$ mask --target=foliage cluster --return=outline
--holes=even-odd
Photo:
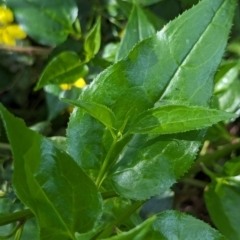
[[[178,0],[98,0],[94,1],[74,0],[3,0],[0,9],[0,55],[1,98],[0,111],[2,130],[0,140],[1,180],[0,217],[0,239],[14,239],[91,240],[98,239],[121,240],[143,240],[204,239],[209,240],[240,239],[239,221],[240,181],[238,117],[240,108],[239,55],[240,44],[238,38],[240,33],[238,0],[204,0],[200,1]]]

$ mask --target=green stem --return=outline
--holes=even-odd
[[[102,192],[101,194],[103,199],[105,200],[111,198],[118,197],[119,195],[114,191],[109,191],[107,192]]]
[[[34,217],[34,214],[32,213],[30,209],[26,209],[21,211],[20,211],[5,215],[0,216],[0,226],[6,225],[17,221],[25,221],[30,218]]]
[[[105,159],[104,160],[99,172],[99,174],[97,178],[96,183],[96,184],[99,189],[104,179],[104,177],[108,169],[112,159],[111,160],[112,153],[115,147],[117,142],[117,138],[114,138],[111,146],[109,150]]]
[[[134,213],[145,201],[138,201],[134,203],[124,212],[115,220],[106,227],[103,231],[97,238],[98,239],[106,238],[110,236],[113,231],[114,227],[117,227]]]
[[[10,234],[4,236],[0,236],[0,238],[1,240],[8,239],[15,235],[15,234],[21,226],[21,225],[18,224]]]
[[[202,169],[205,174],[211,178],[211,180],[214,180],[216,177],[215,173],[214,173],[207,168],[202,162],[201,164],[200,164]]]
[[[209,166],[216,161],[232,153],[232,151],[239,149],[240,149],[240,142],[238,141],[237,143],[233,144],[228,144],[223,147],[224,148],[219,149],[212,153],[204,155],[205,156],[200,156],[193,165],[189,173],[189,175],[194,174],[199,171],[199,169],[200,163],[204,163],[205,166]]]
[[[23,231],[24,224],[22,224],[17,231],[15,236],[14,240],[20,240],[22,235]]]
[[[205,188],[206,187],[208,183],[206,182],[195,179],[189,178],[185,178],[180,181],[180,182],[191,185],[201,188]]]

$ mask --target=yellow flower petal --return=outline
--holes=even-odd
[[[13,14],[11,10],[2,6],[0,6],[0,24],[5,25],[10,23],[13,22],[14,19]]]
[[[72,86],[70,85],[72,84],[60,84],[60,88],[63,90],[70,90]]]
[[[5,30],[4,29],[1,35],[1,39],[4,44],[10,46],[15,46],[16,44],[15,40],[11,35],[7,34],[9,33]]]
[[[86,86],[86,83],[84,79],[83,78],[79,78],[76,82],[74,82],[73,86],[74,86],[78,88],[82,88]]]
[[[6,26],[6,29],[9,35],[11,35],[13,38],[18,39],[22,39],[26,38],[27,35],[26,34],[20,27],[20,26],[16,24],[12,24],[8,26]]]

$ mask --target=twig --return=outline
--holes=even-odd
[[[15,52],[28,54],[33,55],[31,54],[42,55],[46,55],[50,54],[50,52],[54,49],[52,48],[48,48],[36,47],[14,46],[15,47],[7,46],[0,46],[0,50],[10,51]]]

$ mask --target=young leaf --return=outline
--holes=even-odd
[[[225,112],[214,109],[210,109],[202,107],[181,105],[165,105],[149,110],[142,114],[135,120],[130,132],[136,134],[170,134],[184,132],[208,127],[220,121],[227,120],[236,116],[235,114]]]
[[[52,141],[27,128],[22,120],[16,118],[11,114],[0,104],[0,111],[8,136],[12,148],[14,159],[14,167],[13,184],[17,195],[24,204],[30,208],[37,218],[39,223],[41,239],[75,239],[74,232],[85,232],[89,231],[100,217],[102,201],[100,195],[92,181],[67,153],[56,147]]]
[[[95,118],[105,125],[106,127],[110,128],[114,128],[115,123],[116,119],[114,114],[110,109],[103,105],[92,102],[87,102],[79,100],[74,100],[66,99],[62,98],[61,100],[69,104],[79,107],[83,109],[90,114]]]
[[[171,240],[176,239],[193,240],[191,239],[200,240],[204,240],[202,239],[211,240],[225,240],[227,239],[218,232],[207,224],[189,215],[175,211],[167,211],[152,217],[145,221],[140,225],[130,231],[119,234],[119,235],[108,238],[108,240],[146,240],[144,239],[153,240]]]
[[[100,48],[101,42],[101,18],[99,17],[96,22],[92,29],[91,29],[86,37],[84,44],[84,48],[86,55],[87,60],[89,60],[97,54]]]
[[[50,1],[46,0],[36,1],[14,0],[6,0],[5,3],[9,8],[13,9],[16,20],[21,26],[26,33],[32,38],[38,42],[45,45],[50,45],[54,46],[59,44],[65,41],[69,33],[73,33],[73,29],[72,25],[76,19],[78,11],[77,6],[74,0],[58,0]]]
[[[239,67],[239,63],[235,61],[236,62],[226,62],[223,64],[222,64],[217,73],[214,80],[216,82],[214,88],[214,93],[216,94],[227,90],[230,86],[236,79],[238,76]]]
[[[125,30],[124,35],[120,44],[120,46],[118,52],[116,56],[116,61],[122,58],[126,57],[129,52],[138,42],[143,40],[151,36],[156,32],[154,28],[150,22],[141,8],[136,4],[134,4],[133,7],[132,11],[129,18],[128,23]]]
[[[142,111],[131,111],[126,126],[126,130],[138,115],[164,100],[179,104],[208,107],[212,96],[213,78],[223,55],[231,26],[237,0],[218,0],[212,1],[204,0],[167,25],[156,35],[143,41],[136,45],[126,58],[116,63],[101,73],[81,95],[82,101],[96,102],[112,109],[116,102],[120,103],[123,95],[125,103],[113,109],[118,122],[124,122],[126,118],[124,111],[128,114],[130,108],[137,108]],[[112,151],[113,155],[109,158],[112,166],[117,163],[114,167],[109,170],[108,180],[111,179],[114,189],[121,195],[127,198],[142,200],[161,193],[167,189],[181,176],[189,169],[197,153],[204,135],[203,130],[179,134],[162,136],[154,135],[137,135],[124,139],[117,151]],[[107,136],[107,130],[82,109],[77,109],[71,116],[67,132],[68,151],[75,160],[86,169],[99,169],[101,161],[105,158],[112,143]],[[133,104],[132,97],[128,99],[126,92],[135,91],[141,87],[141,97],[148,102],[143,108],[138,108],[138,103]],[[80,162],[78,156],[82,156]]]
[[[46,85],[52,84],[56,84],[58,85],[64,83],[72,83],[76,81],[78,79],[85,76],[86,75],[88,71],[88,67],[80,62],[80,60],[78,56],[75,52],[63,52],[60,54],[52,59],[45,69],[41,75],[39,80],[35,88],[35,90],[39,90],[40,89]]]
[[[204,193],[205,200],[207,208],[212,220],[220,232],[226,236],[230,240],[235,240],[240,238],[240,230],[239,228],[240,216],[238,208],[240,200],[240,181],[239,176],[234,177],[218,178],[209,185]]]
[[[234,158],[228,161],[224,164],[224,173],[225,173],[229,176],[236,176],[240,175],[240,157],[235,157],[237,158]]]

